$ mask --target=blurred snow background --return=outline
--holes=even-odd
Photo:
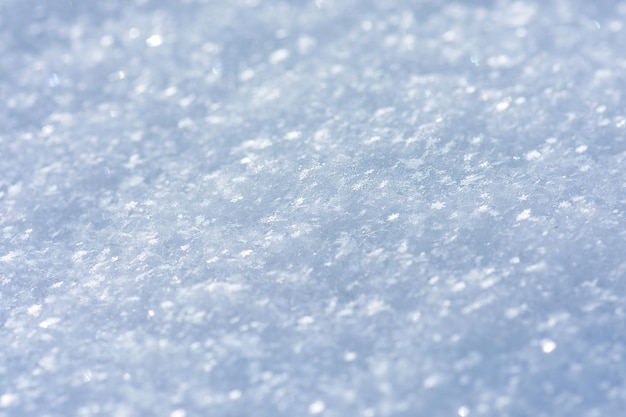
[[[617,416],[626,409],[626,225],[626,1],[371,1],[367,0],[87,1],[0,0],[0,416],[437,416]]]

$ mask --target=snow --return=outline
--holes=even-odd
[[[619,416],[626,407],[626,314],[625,205],[626,201],[625,2],[502,0],[441,1],[297,0],[42,2],[36,0],[5,0],[0,6],[0,333],[0,416],[303,416]]]

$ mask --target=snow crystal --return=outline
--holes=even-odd
[[[278,49],[271,54],[269,59],[271,64],[277,64],[283,61],[289,57],[289,51],[286,49]]]
[[[162,45],[163,41],[163,39],[161,35],[156,34],[149,36],[146,40],[146,45],[152,48],[157,47]]]
[[[315,401],[309,405],[309,413],[312,414],[318,414],[322,413],[325,409],[325,405],[323,401]]]
[[[516,217],[516,220],[519,221],[527,220],[531,218],[531,209],[524,209],[523,211],[519,213]]]
[[[551,353],[557,348],[556,344],[553,340],[547,339],[543,339],[541,342],[541,350],[545,353]]]

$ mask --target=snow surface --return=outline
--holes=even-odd
[[[407,416],[566,416],[593,417],[623,415],[626,405],[626,1],[392,0],[65,1],[1,0],[0,11],[0,417],[19,416]]]

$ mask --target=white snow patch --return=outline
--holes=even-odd
[[[459,417],[468,417],[469,415],[469,408],[465,406],[462,406],[458,408],[457,413]]]
[[[541,344],[541,348],[544,353],[551,353],[555,350],[557,345],[556,344],[553,340],[549,339],[543,339],[540,344]]]
[[[180,129],[191,129],[195,127],[195,123],[191,118],[187,117],[186,117],[182,119],[177,123],[177,127]]]
[[[131,170],[135,169],[138,165],[142,164],[143,162],[138,154],[133,154],[131,156],[126,164],[124,164],[124,167]]]
[[[372,316],[377,314],[388,309],[388,308],[387,304],[380,300],[374,300],[369,302],[366,308],[368,316]]]
[[[310,404],[308,410],[310,414],[318,414],[322,413],[325,409],[325,403],[322,401],[318,400]]]
[[[253,78],[255,74],[254,70],[250,69],[246,69],[240,73],[239,78],[242,82],[248,81]]]
[[[313,317],[311,316],[302,316],[298,321],[298,325],[302,327],[303,327],[307,326],[311,324],[315,321]]]
[[[531,209],[526,209],[524,210],[516,216],[516,220],[518,221],[527,220],[531,218]]]
[[[445,202],[437,201],[431,204],[431,208],[436,210],[440,210],[444,208],[445,208],[446,205]]]
[[[8,187],[8,196],[11,198],[15,197],[21,192],[22,188],[22,183],[17,183]]]
[[[11,393],[6,393],[0,396],[0,408],[5,408],[10,406],[17,402],[18,398],[17,394]]]
[[[424,388],[429,389],[433,388],[438,385],[442,382],[442,377],[438,374],[432,374],[425,379],[423,383]]]
[[[2,262],[6,263],[10,262],[14,259],[21,255],[21,252],[17,251],[12,251],[7,254],[3,256],[0,257],[0,262]]]
[[[294,140],[300,138],[302,135],[303,134],[299,131],[290,131],[285,134],[285,139],[290,140]]]
[[[210,292],[217,292],[217,291],[229,293],[233,293],[245,289],[243,285],[239,284],[220,282],[208,283],[205,288]]]
[[[271,64],[277,64],[283,61],[289,57],[289,52],[288,50],[283,48],[284,49],[279,49],[273,52],[270,56],[269,60]]]
[[[531,150],[533,151],[528,152],[525,157],[528,161],[530,161],[538,159],[541,157],[541,153],[540,152],[536,150]]]
[[[32,316],[36,317],[40,315],[42,309],[42,305],[40,304],[34,304],[27,309],[28,314]]]
[[[541,261],[541,262],[536,263],[525,268],[525,271],[528,272],[538,272],[543,270],[546,268],[546,264],[545,261]]]
[[[312,37],[304,35],[298,38],[297,45],[298,52],[301,54],[307,54],[314,48],[317,43],[316,39]]]
[[[147,46],[152,47],[150,48],[161,46],[163,42],[163,39],[161,35],[155,34],[147,38],[146,41]]]
[[[509,108],[511,102],[510,97],[509,99],[502,101],[496,104],[496,110],[499,112],[501,112]]]
[[[48,328],[53,325],[59,322],[60,322],[61,319],[56,317],[52,317],[42,321],[39,325],[39,327],[44,328]]]
[[[88,252],[84,250],[79,250],[74,253],[72,257],[72,260],[77,263],[82,261],[82,259]]]

